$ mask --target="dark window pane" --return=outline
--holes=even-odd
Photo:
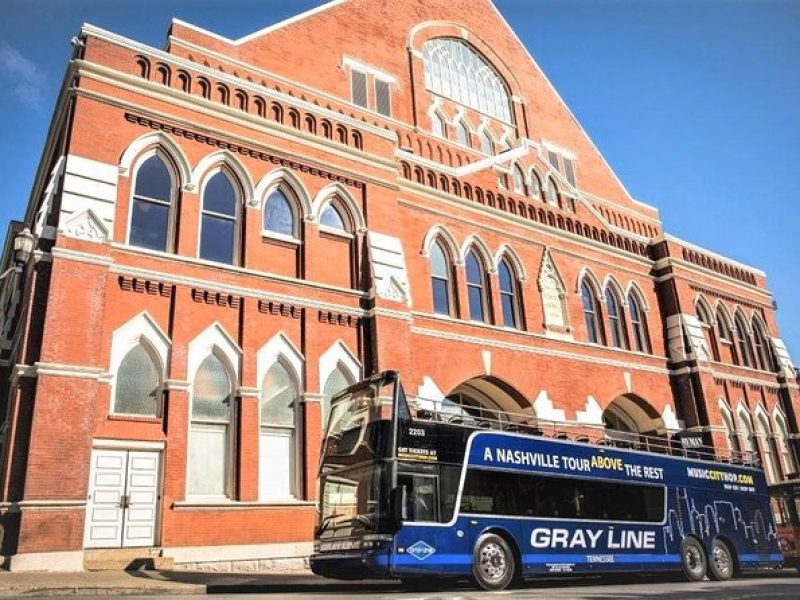
[[[268,231],[290,236],[295,236],[294,225],[294,215],[289,200],[281,190],[275,190],[270,195],[266,202],[264,218],[264,229]]]
[[[138,169],[136,174],[135,195],[161,200],[169,202],[171,197],[172,181],[169,172],[161,159],[157,156],[152,156],[143,163]]]
[[[501,295],[504,326],[516,328],[517,327],[516,318],[516,310],[514,296],[505,293]]]
[[[202,220],[202,225],[200,249],[200,258],[207,260],[228,264],[233,264],[234,254],[235,221],[207,215],[203,215]]]
[[[466,263],[467,279],[468,283],[479,285],[483,285],[483,270],[480,263],[473,250],[468,254]]]
[[[511,272],[511,270],[508,266],[505,261],[500,263],[499,272],[500,289],[502,292],[513,293],[514,289],[513,278]]]
[[[210,179],[205,188],[203,198],[203,210],[210,211],[231,216],[236,216],[236,194],[233,186],[228,178],[224,173],[219,172]]]
[[[132,208],[129,243],[134,246],[160,251],[165,251],[167,248],[169,223],[169,206],[134,198]]]
[[[433,278],[432,281],[433,289],[434,309],[434,313],[448,315],[450,314],[449,295],[448,284],[447,280],[437,278]]]
[[[433,245],[430,254],[432,275],[441,278],[449,278],[449,266],[445,254],[440,245],[437,243]]]
[[[470,315],[470,319],[474,321],[484,322],[483,290],[479,287],[470,285],[468,288]]]
[[[346,229],[343,218],[335,206],[329,204],[324,210],[320,218],[320,224],[329,228],[346,231]]]

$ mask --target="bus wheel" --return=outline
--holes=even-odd
[[[733,578],[735,571],[735,565],[733,556],[728,544],[718,539],[713,542],[709,558],[708,573],[709,578],[716,581],[726,581]]]
[[[707,569],[707,561],[705,552],[699,541],[693,538],[689,537],[682,542],[681,549],[682,568],[684,574],[689,581],[701,581],[705,576]]]
[[[489,591],[496,591],[505,589],[514,579],[516,567],[515,557],[507,542],[499,535],[488,533],[481,536],[476,543],[473,554],[473,574],[480,587]]]

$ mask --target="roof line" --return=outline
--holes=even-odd
[[[245,43],[260,36],[290,25],[306,18],[344,3],[348,0],[331,0],[326,3],[273,24],[234,40],[198,26],[176,18],[171,19],[173,24],[177,24],[232,45],[237,46]]]

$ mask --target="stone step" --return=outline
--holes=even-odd
[[[173,559],[169,557],[163,557],[161,548],[124,548],[120,549],[101,549],[85,550],[84,555],[84,568],[89,571],[132,570],[147,569],[168,570],[173,568]]]

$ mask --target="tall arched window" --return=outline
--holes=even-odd
[[[283,364],[278,362],[270,367],[263,379],[260,404],[259,478],[259,494],[261,498],[287,498],[296,496],[297,466],[296,453],[297,443],[296,434],[299,391],[297,383]]]
[[[451,38],[437,38],[425,43],[422,50],[426,88],[436,94],[450,99],[488,115],[509,123],[512,119],[509,95],[504,82],[492,66],[468,44],[460,40]]]
[[[209,179],[203,191],[199,257],[203,259],[232,265],[237,263],[239,202],[237,192],[228,174],[224,171],[220,170]]]
[[[548,203],[553,206],[560,206],[560,196],[558,188],[554,180],[551,177],[548,181],[547,190],[547,195]]]
[[[752,423],[749,415],[743,410],[739,410],[740,433],[744,442],[742,445],[745,460],[750,461],[754,461],[760,459]]]
[[[438,314],[448,315],[452,315],[452,309],[453,305],[452,298],[452,269],[448,255],[442,246],[441,242],[437,241],[432,245],[430,253],[431,269],[431,276],[433,303],[434,312]]]
[[[764,458],[764,467],[765,473],[768,483],[774,483],[780,479],[780,473],[773,450],[771,430],[767,416],[763,412],[759,412],[756,417],[756,426],[762,454]]]
[[[749,333],[745,322],[740,312],[735,316],[735,331],[738,348],[738,353],[742,364],[747,367],[752,367],[753,365],[752,353],[750,345]]]
[[[512,172],[512,179],[513,191],[518,194],[525,195],[525,182],[524,175],[522,169],[518,165],[514,165]]]
[[[128,243],[133,246],[160,251],[169,251],[171,247],[171,214],[176,192],[176,187],[172,174],[157,151],[142,163],[136,172],[131,208],[130,225]]]
[[[264,208],[264,222],[263,226],[265,231],[294,238],[298,237],[297,225],[297,221],[291,200],[290,200],[282,189],[276,188],[268,195]]]
[[[503,321],[503,326],[517,329],[521,327],[522,320],[521,317],[519,287],[518,281],[513,267],[509,264],[508,259],[504,258],[500,263],[498,268],[499,284],[502,309]]]
[[[487,285],[485,269],[475,250],[470,250],[465,261],[469,311],[470,320],[480,322],[487,322],[488,318],[489,309],[487,301]]]
[[[532,199],[538,200],[542,200],[542,191],[541,182],[537,174],[533,170],[530,174],[530,195]]]
[[[726,408],[722,408],[721,413],[726,433],[726,438],[731,454],[731,458],[738,459],[741,457],[741,448],[734,424],[733,418]]]
[[[446,121],[443,115],[437,111],[431,115],[432,125],[432,133],[436,136],[442,138],[447,139],[447,126]]]
[[[189,445],[189,456],[188,491],[191,496],[221,497],[229,495],[231,477],[230,460],[231,437],[230,433],[231,407],[233,399],[233,389],[229,371],[220,359],[214,354],[209,354],[200,365],[194,377],[191,404],[191,425]]]
[[[117,414],[153,416],[159,416],[162,392],[162,375],[153,354],[140,342],[130,349],[121,362],[117,371],[114,392],[114,399],[113,412]]]
[[[331,202],[324,208],[320,217],[320,225],[330,229],[345,232],[349,231],[340,208]]]
[[[581,285],[581,294],[585,325],[587,330],[588,341],[592,343],[601,344],[605,343],[602,318],[596,296],[588,282],[584,280]]]
[[[730,354],[731,361],[735,364],[738,364],[738,359],[731,331],[731,326],[728,317],[722,309],[718,307],[716,315],[718,335],[718,339],[723,348],[727,347]]]
[[[637,351],[649,353],[650,347],[649,334],[646,319],[639,300],[634,292],[630,291],[628,295],[628,305],[635,348]]]
[[[626,327],[624,317],[617,295],[610,288],[606,290],[606,307],[613,347],[627,349],[628,345]]]
[[[494,155],[494,143],[488,132],[488,128],[484,128],[480,133],[480,137],[481,151],[485,154],[490,155]]]
[[[717,337],[709,311],[702,301],[697,303],[697,317],[703,329],[704,336],[713,360],[718,361],[720,360],[719,349],[717,343]]]
[[[328,376],[325,381],[323,388],[323,426],[327,428],[327,422],[330,415],[331,402],[334,395],[355,383],[350,376],[341,366],[337,366]]]
[[[754,317],[752,321],[753,337],[754,350],[758,368],[765,371],[775,371],[775,365],[769,343],[769,339],[765,332],[764,328],[760,321]]]
[[[465,121],[462,119],[455,124],[456,132],[456,140],[458,144],[463,146],[470,147],[470,133],[469,128]]]
[[[776,441],[783,459],[784,473],[797,473],[797,466],[793,455],[792,450],[789,446],[789,439],[788,428],[785,420],[781,414],[775,414],[776,434]]]

